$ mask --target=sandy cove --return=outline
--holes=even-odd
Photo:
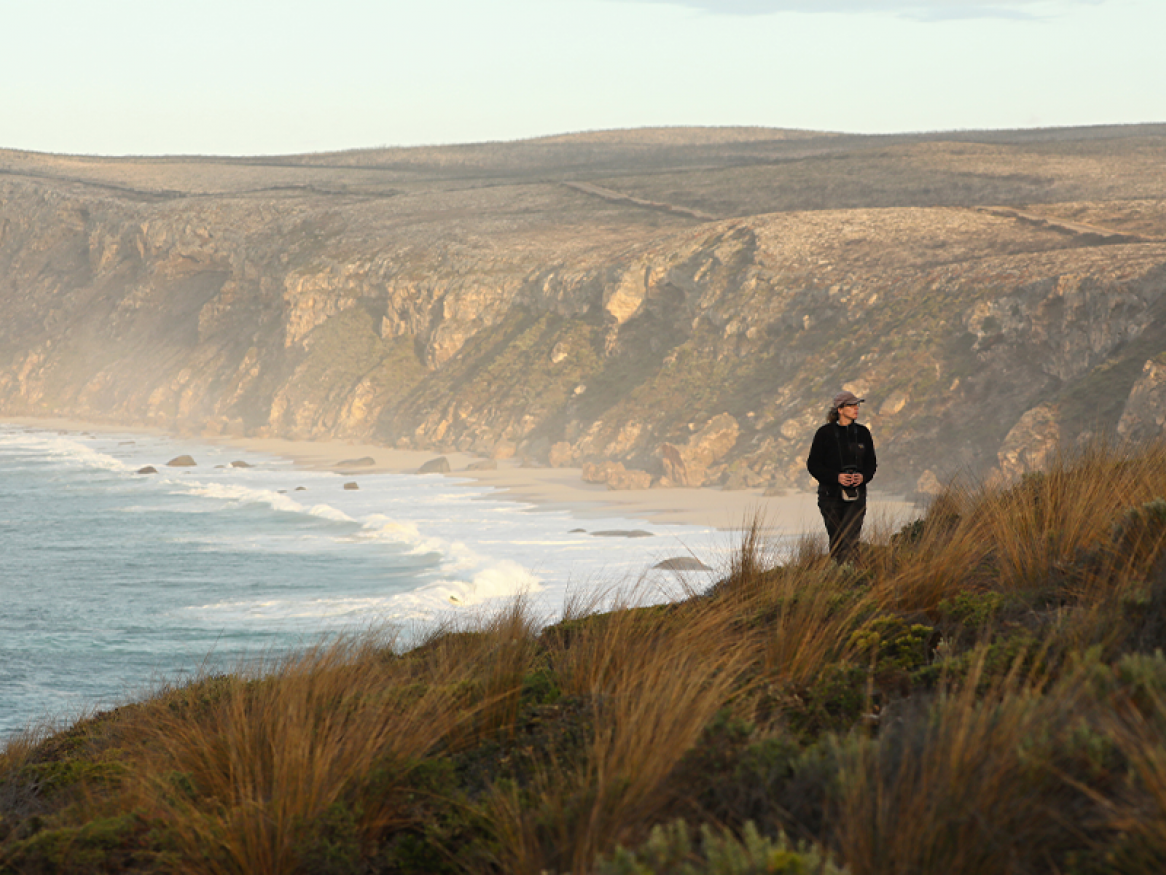
[[[580,468],[523,467],[518,460],[501,460],[493,470],[466,470],[481,458],[472,454],[406,450],[347,440],[312,441],[195,435],[199,441],[288,459],[305,469],[336,471],[358,482],[361,474],[388,472],[415,473],[424,463],[443,455],[452,469],[446,476],[466,479],[496,489],[498,497],[524,502],[546,509],[564,510],[583,518],[626,516],[660,524],[686,524],[738,531],[745,522],[759,515],[768,531],[785,534],[818,533],[822,528],[814,493],[802,492],[768,497],[758,489],[731,490],[679,487],[638,490],[612,490],[603,485],[583,481]],[[101,432],[171,434],[161,429],[58,418],[2,417],[0,422],[21,426],[77,432]],[[871,492],[867,527],[897,526],[919,514],[914,504],[893,496],[879,496],[876,483]],[[372,464],[351,465],[342,463],[369,459]]]

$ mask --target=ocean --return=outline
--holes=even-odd
[[[543,622],[555,622],[567,600],[621,590],[644,602],[663,601],[711,584],[724,569],[733,538],[726,532],[691,525],[658,525],[619,516],[583,519],[501,497],[491,488],[457,476],[382,473],[354,476],[300,469],[287,460],[214,444],[155,435],[69,432],[0,423],[0,740],[27,726],[57,724],[146,695],[163,683],[179,683],[202,672],[232,670],[250,659],[276,657],[334,634],[392,627],[404,648],[441,624],[467,622],[521,594]],[[697,556],[714,569],[677,574],[652,567],[675,556]],[[595,536],[596,531],[649,531],[652,537]],[[167,467],[166,462],[187,453],[197,467]],[[346,490],[343,483],[356,479],[360,489]],[[149,464],[158,474],[136,473]]]

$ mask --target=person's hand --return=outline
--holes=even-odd
[[[858,472],[843,472],[838,475],[838,481],[842,486],[851,487],[858,487],[863,481],[863,475]]]

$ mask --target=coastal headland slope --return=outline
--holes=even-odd
[[[619,489],[657,485],[806,488],[803,457],[826,400],[843,385],[868,399],[866,419],[878,436],[885,488],[925,495],[956,472],[1017,471],[1087,434],[1111,432],[1134,439],[1158,436],[1166,421],[1166,125],[863,136],[751,128],[616,130],[516,142],[271,157],[98,158],[0,151],[0,414],[73,417],[162,427],[195,434],[368,441],[404,449],[468,452],[573,468]]]

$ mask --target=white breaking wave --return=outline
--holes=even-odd
[[[109,471],[122,473],[132,470],[131,466],[114,456],[94,449],[75,436],[59,435],[50,435],[39,432],[21,432],[0,435],[0,447],[22,450],[30,454],[50,457],[56,462],[78,468]]]
[[[539,579],[515,562],[505,560],[494,565],[481,569],[468,580],[442,579],[405,593],[374,597],[325,597],[232,599],[182,608],[182,612],[212,626],[230,622],[276,622],[288,620],[323,620],[322,627],[335,626],[327,621],[359,619],[363,624],[373,620],[381,622],[399,622],[434,616],[454,606],[473,606],[541,592],[543,588]]]

